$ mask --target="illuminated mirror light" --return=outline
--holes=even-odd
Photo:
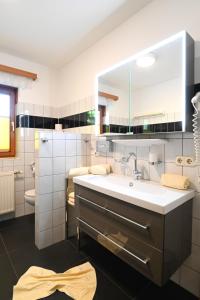
[[[151,53],[150,53],[148,54],[147,54],[138,58],[137,57],[136,64],[139,68],[140,67],[144,68],[152,66],[155,62],[156,60],[155,55]]]

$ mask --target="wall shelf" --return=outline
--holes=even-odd
[[[168,141],[165,139],[126,139],[128,140],[122,139],[112,139],[112,142],[115,143],[123,145],[132,146],[145,146],[158,145],[162,145],[167,143]]]

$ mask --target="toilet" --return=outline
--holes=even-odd
[[[29,190],[25,192],[24,198],[27,203],[33,206],[35,206],[35,189],[31,189],[33,190]]]
[[[25,191],[24,197],[25,201],[26,202],[31,205],[34,206],[35,206],[35,189],[33,189]],[[35,175],[35,162],[34,162],[30,165],[32,172],[32,174]]]

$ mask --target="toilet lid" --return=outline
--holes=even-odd
[[[25,192],[25,195],[29,197],[35,197],[35,189],[31,189],[33,190],[29,190]]]

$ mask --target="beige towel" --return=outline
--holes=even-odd
[[[13,295],[13,300],[34,300],[43,298],[48,296],[52,294],[57,290],[63,292],[69,296],[73,299],[78,300],[92,300],[94,296],[96,288],[96,275],[95,270],[89,262],[83,264],[70,269],[64,273],[60,273],[56,274],[54,271],[33,266],[29,268],[27,272],[20,278],[16,286],[14,286]]]
[[[110,173],[111,172],[111,168],[110,164],[101,164],[97,165],[94,165],[89,168],[89,173],[96,175],[105,175]]]
[[[166,174],[162,174],[161,179],[161,184],[165,186],[170,187],[177,189],[188,189],[190,185],[190,182],[188,177],[175,174],[165,173]]]
[[[73,168],[69,170],[69,176],[67,177],[72,178],[74,177],[77,176],[85,175],[89,173],[89,167],[82,167],[78,168]]]
[[[75,198],[75,194],[76,193],[72,192],[70,193],[69,193],[68,197],[74,199]]]

